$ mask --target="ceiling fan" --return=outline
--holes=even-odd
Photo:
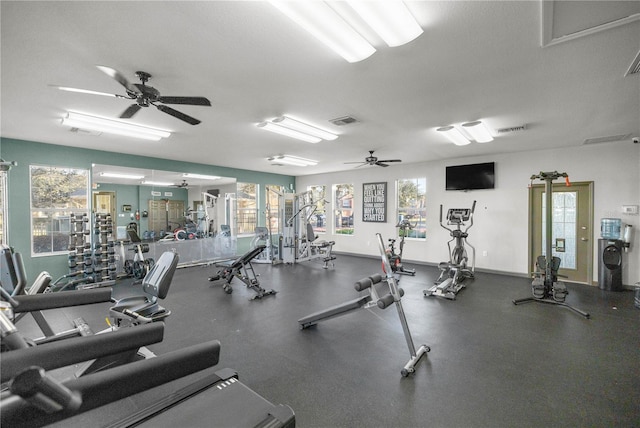
[[[402,162],[402,160],[396,159],[382,160],[378,160],[378,158],[373,155],[374,151],[370,149],[369,153],[370,155],[365,158],[364,162],[345,162],[345,164],[361,164],[355,167],[357,168],[366,165],[375,165],[383,167],[389,167],[388,163],[397,162]]]
[[[198,125],[201,121],[163,104],[175,104],[190,105],[211,106],[210,101],[204,97],[162,96],[158,90],[146,84],[152,76],[148,73],[143,71],[138,71],[134,74],[140,79],[141,83],[130,83],[123,74],[112,68],[104,66],[97,66],[97,68],[125,87],[126,95],[113,94],[68,87],[56,86],[61,90],[107,96],[132,100],[136,102],[130,105],[119,117],[125,119],[131,118],[143,107],[155,106],[159,110],[186,122],[192,125]]]
[[[184,188],[189,189],[189,185],[186,180],[182,180],[182,183],[178,184],[171,185],[173,186],[171,187]]]

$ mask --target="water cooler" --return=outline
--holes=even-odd
[[[600,289],[610,291],[623,291],[622,276],[622,255],[624,246],[624,242],[619,239],[620,235],[621,223],[621,219],[606,218],[601,220],[601,235],[603,239],[598,240],[598,281]]]

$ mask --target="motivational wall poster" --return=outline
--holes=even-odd
[[[387,182],[381,182],[379,183],[363,183],[363,222],[386,222],[386,202]]]

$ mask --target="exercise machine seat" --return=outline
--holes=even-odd
[[[162,254],[151,270],[147,273],[142,282],[142,290],[144,294],[128,297],[118,300],[114,306],[110,308],[110,314],[116,319],[132,319],[131,312],[135,313],[138,317],[133,317],[134,320],[143,317],[155,321],[163,319],[170,315],[170,312],[158,304],[158,300],[166,298],[179,260],[178,254],[169,251]]]

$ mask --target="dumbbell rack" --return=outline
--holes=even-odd
[[[94,288],[112,285],[116,277],[115,251],[112,233],[113,229],[111,216],[107,214],[96,214],[94,225],[95,236],[93,248],[89,238],[91,233],[89,215],[85,213],[80,215],[71,212],[70,217],[69,250],[68,260],[69,272],[68,277],[76,278],[71,282],[77,288]]]

